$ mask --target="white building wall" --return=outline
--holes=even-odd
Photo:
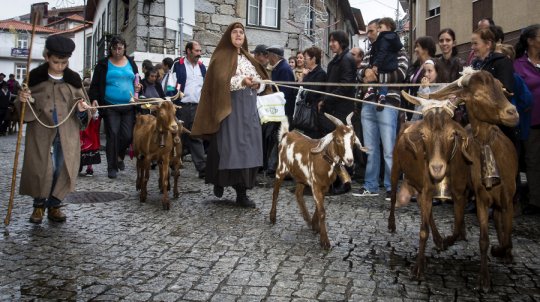
[[[0,72],[6,74],[6,78],[10,73],[16,74],[16,64],[27,64],[27,57],[11,57],[11,49],[16,47],[16,36],[8,32],[0,32]],[[38,66],[44,62],[44,59],[42,54],[43,52],[45,41],[47,35],[43,34],[36,34],[34,40],[31,56],[32,60],[30,70]],[[17,78],[20,83],[24,79]]]

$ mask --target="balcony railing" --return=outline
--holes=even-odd
[[[11,48],[11,56],[16,57],[27,57],[29,53],[29,49],[27,48]]]

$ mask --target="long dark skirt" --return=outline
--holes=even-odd
[[[224,187],[229,186],[242,186],[248,188],[252,188],[255,184],[256,177],[258,169],[262,164],[263,153],[262,148],[262,133],[256,105],[256,93],[247,89],[231,92],[231,103],[232,111],[230,115],[222,121],[219,131],[211,138],[207,156],[206,173],[206,183],[210,183]]]

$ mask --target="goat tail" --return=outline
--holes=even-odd
[[[289,131],[289,124],[287,118],[284,118],[281,122],[281,124],[278,135],[278,142],[282,140],[282,139]]]

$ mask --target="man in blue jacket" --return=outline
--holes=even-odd
[[[206,68],[200,59],[201,57],[202,49],[199,43],[195,41],[191,41],[186,44],[185,49],[185,57],[178,58],[174,63],[172,68],[176,76],[177,82],[177,87],[184,93],[184,97],[180,100],[175,102],[182,107],[177,112],[177,118],[184,122],[183,126],[190,130],[192,126],[197,108],[199,102],[204,79],[206,72]],[[194,165],[198,172],[198,178],[205,178],[206,161],[203,141],[200,139],[194,139],[186,134],[182,134],[182,141],[185,145],[191,154]]]

